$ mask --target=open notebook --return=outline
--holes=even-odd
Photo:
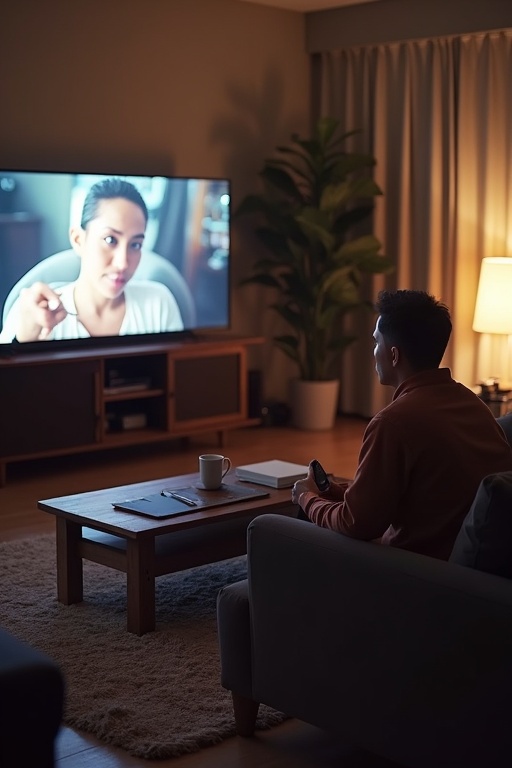
[[[234,485],[223,484],[218,490],[206,490],[193,486],[163,489],[161,493],[148,495],[140,498],[112,503],[115,510],[132,512],[156,518],[163,518],[192,513],[196,511],[237,502],[267,497],[270,492]]]

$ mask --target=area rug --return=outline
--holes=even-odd
[[[221,586],[246,578],[246,558],[242,557],[158,578],[156,582],[156,631],[140,637],[126,632],[126,574],[84,561],[84,603],[64,607],[56,601],[55,536],[46,535],[35,538],[0,543],[0,625],[18,637],[51,656],[61,665],[67,684],[67,698],[64,722],[71,727],[94,734],[100,740],[124,749],[138,757],[156,759],[173,757],[209,746],[235,734],[230,694],[221,687],[216,624],[216,596]],[[258,729],[273,727],[284,720],[284,715],[262,705],[257,724]]]

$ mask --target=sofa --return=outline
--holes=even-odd
[[[237,732],[247,737],[253,733],[259,704],[265,704],[288,715],[335,733],[349,744],[410,768],[501,768],[512,760],[512,471],[484,479],[455,544],[450,562],[352,539],[299,519],[266,514],[254,519],[248,527],[248,579],[220,590],[217,603],[222,685],[232,693]],[[512,413],[504,426],[512,427]]]
[[[64,680],[61,671],[55,662],[45,655],[22,642],[11,634],[0,629],[0,766],[7,768],[53,768],[55,761],[55,741],[62,720],[64,703]]]

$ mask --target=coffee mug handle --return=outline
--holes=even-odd
[[[228,457],[224,457],[223,462],[223,468],[222,477],[224,477],[230,469],[231,467],[231,461]]]

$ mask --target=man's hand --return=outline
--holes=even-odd
[[[316,484],[313,471],[310,463],[307,477],[298,481],[293,486],[291,495],[293,503],[298,504],[298,500],[301,494],[307,491],[311,492],[326,500],[335,501],[343,501],[345,492],[349,483],[344,481],[340,483],[333,480],[331,475],[329,475],[330,483],[329,489],[325,493],[320,493]]]
[[[296,482],[292,489],[292,503],[299,504],[298,499],[301,494],[308,491],[318,494],[319,492],[315,481],[313,472],[310,464],[307,477]]]

